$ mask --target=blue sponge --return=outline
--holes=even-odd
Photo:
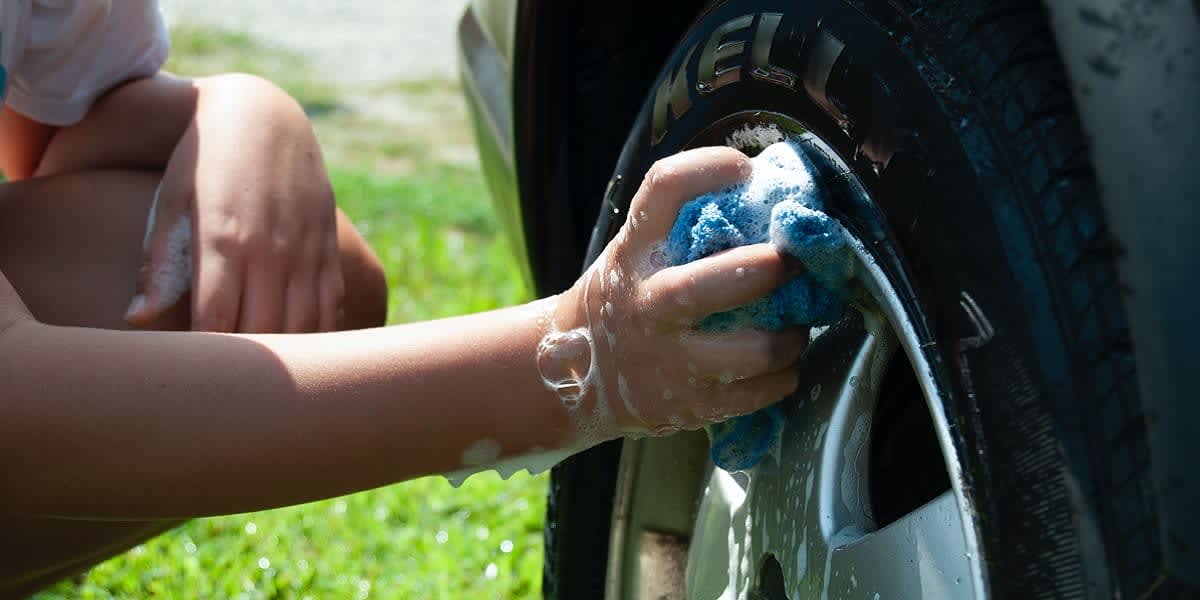
[[[846,239],[831,217],[821,211],[825,200],[814,179],[815,169],[795,143],[784,141],[769,146],[754,158],[754,172],[749,180],[716,193],[705,194],[683,205],[667,240],[667,254],[672,265],[684,264],[733,247],[769,241],[801,262],[806,269],[771,294],[748,305],[707,317],[697,325],[702,331],[726,331],[751,328],[775,332],[789,327],[829,325],[839,319],[845,310],[849,284],[853,274],[853,258]],[[781,409],[776,405],[758,412],[708,427],[713,463],[729,471],[751,469],[775,444],[784,425]]]

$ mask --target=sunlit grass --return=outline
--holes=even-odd
[[[490,473],[475,476],[457,490],[438,477],[426,478],[341,498],[278,510],[192,521],[39,596],[40,600],[76,598],[468,598],[531,598],[540,597],[541,537],[546,477],[515,476],[507,482]],[[429,131],[427,137],[334,110],[314,113],[339,203],[383,259],[391,290],[389,320],[394,323],[479,311],[528,300],[514,258],[501,234],[477,167],[437,160],[427,146],[446,131]],[[299,56],[264,48],[245,35],[190,27],[175,31],[173,68],[183,74],[202,74],[234,69],[258,73],[280,83],[307,106],[340,107],[337,89],[316,82]],[[405,94],[444,93],[448,82],[397,85]],[[442,125],[464,129],[462,122]],[[381,460],[404,461],[401,455]]]
[[[540,596],[541,530],[544,499],[543,479],[519,475],[506,482],[491,473],[474,476],[457,491],[441,478],[426,478],[354,495],[286,509],[193,521],[89,572],[83,582],[63,584],[38,596],[39,600],[76,598],[87,599],[160,597],[177,598],[361,598],[406,599],[535,598]]]

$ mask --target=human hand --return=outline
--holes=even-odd
[[[796,388],[799,380],[792,367],[808,342],[807,328],[774,333],[752,330],[721,333],[699,332],[693,326],[707,315],[744,305],[769,293],[791,275],[788,260],[769,243],[738,247],[682,266],[666,266],[664,241],[683,204],[699,195],[720,189],[748,177],[753,167],[747,157],[734,149],[713,147],[688,151],[659,161],[649,171],[631,204],[625,224],[601,255],[571,289],[561,295],[550,319],[550,330],[538,350],[538,367],[545,385],[556,392],[585,436],[606,438],[624,434],[661,435],[684,429],[693,429],[757,410],[781,399]]]
[[[334,199],[315,136],[303,111],[292,99],[268,82],[246,76],[223,76],[203,81],[196,116],[168,162],[148,224],[138,289],[125,318],[134,325],[146,326],[190,290],[192,330],[228,332],[301,332],[335,330],[345,287],[338,253]]]

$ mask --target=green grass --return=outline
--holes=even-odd
[[[37,599],[144,598],[531,598],[540,597],[541,538],[546,476],[517,475],[507,482],[490,472],[473,477],[457,490],[440,477],[424,478],[345,497],[290,508],[193,521],[98,566],[85,575],[37,595]],[[439,160],[429,146],[446,140],[448,128],[461,138],[466,123],[437,123],[426,131],[380,123],[368,116],[336,111],[315,111],[314,118],[340,204],[364,234],[385,264],[391,289],[389,321],[402,322],[484,310],[529,299],[514,258],[501,234],[478,169],[473,165]],[[187,75],[239,70],[260,74],[278,82],[307,106],[341,107],[340,90],[316,81],[306,63],[296,55],[263,47],[246,35],[188,26],[174,30],[174,71]],[[386,93],[443,94],[451,83],[436,81],[392,85]]]
[[[541,525],[544,502],[543,479],[520,474],[505,482],[493,474],[480,474],[456,490],[441,478],[426,478],[341,498],[285,509],[194,521],[93,569],[82,582],[63,583],[37,599],[180,598],[364,598],[397,599],[540,598]]]
[[[320,76],[304,57],[292,51],[262,45],[245,33],[208,28],[184,23],[172,28],[172,45],[171,56],[164,68],[170,72],[188,76],[202,76],[231,72],[243,72],[264,76],[286,90],[303,105],[311,115],[320,115],[337,109],[339,105],[339,93],[335,86]]]
[[[335,189],[343,207],[367,237],[389,272],[390,290],[389,318],[394,322],[427,319],[481,311],[522,301],[527,294],[506,239],[500,236],[495,213],[482,199],[487,195],[478,171],[445,165],[421,168],[410,176],[383,178],[360,171],[335,168],[331,174]]]

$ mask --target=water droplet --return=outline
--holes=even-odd
[[[266,570],[270,568],[271,564],[270,560],[266,557],[260,557],[257,562],[257,566],[262,570]]]
[[[484,575],[486,579],[490,580],[494,580],[498,575],[498,566],[494,563],[489,563],[485,569]]]
[[[251,521],[246,523],[244,527],[244,532],[248,535],[255,535],[257,532],[257,527],[255,523]]]
[[[513,549],[514,545],[512,541],[507,539],[502,541],[500,545],[500,549],[502,553],[511,553]]]
[[[447,531],[443,530],[439,530],[435,535],[435,539],[438,544],[445,544],[448,540],[449,536]]]
[[[490,536],[490,530],[485,526],[481,526],[476,529],[475,534],[476,538],[480,540],[487,540]]]

